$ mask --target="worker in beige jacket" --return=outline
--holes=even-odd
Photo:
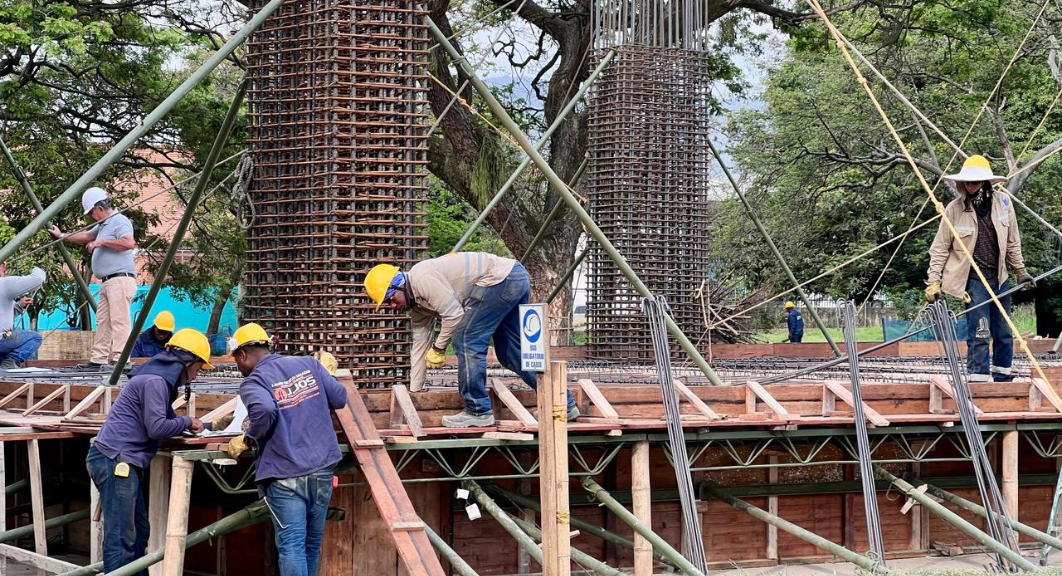
[[[461,252],[419,262],[407,272],[388,264],[376,265],[366,276],[365,287],[370,298],[380,307],[386,303],[394,310],[411,311],[413,341],[411,391],[420,391],[424,386],[427,368],[440,368],[444,365],[447,346],[452,343],[457,354],[459,391],[465,402],[465,408],[460,414],[443,417],[443,425],[449,427],[468,427],[491,426],[495,421],[486,387],[486,354],[492,338],[498,359],[503,366],[515,372],[533,389],[537,383],[535,375],[521,370],[519,305],[528,303],[530,294],[530,281],[526,269],[515,260],[486,253]],[[579,412],[569,391],[568,398],[568,420],[578,418]],[[439,333],[432,339],[435,318],[442,320]]]
[[[957,239],[943,220],[931,246],[926,301],[932,302],[940,298],[942,292],[963,299],[967,307],[968,346],[967,367],[969,381],[1013,381],[1012,369],[1013,347],[1012,335],[998,307],[990,304],[971,310],[974,306],[990,300],[989,287],[996,295],[1008,290],[1008,265],[1015,273],[1018,283],[1034,288],[1035,281],[1025,268],[1021,248],[1021,242],[1013,201],[1007,193],[993,190],[992,185],[1007,179],[993,174],[989,163],[983,156],[975,155],[967,159],[959,173],[944,177],[956,184],[958,197],[946,206],[945,215],[953,224],[958,234]],[[990,286],[986,289],[960,247],[960,242],[965,245]],[[1008,296],[999,299],[1009,315],[1011,300]],[[994,340],[990,368],[989,361],[989,336]]]

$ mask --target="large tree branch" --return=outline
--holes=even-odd
[[[1006,100],[1000,102],[999,106],[987,106],[987,111],[995,130],[998,139],[999,139],[1007,164],[1009,172],[1013,172],[1017,167],[1017,164],[1011,143],[1008,136],[1000,114]]]
[[[1028,162],[1024,163],[1021,167],[1021,172],[1016,174],[1007,181],[1007,191],[1013,194],[1020,190],[1028,178],[1046,158],[1056,153],[1062,146],[1062,138],[1059,138],[1038,150]],[[1017,170],[1015,169],[1010,173],[1014,174]]]
[[[742,7],[761,13],[775,19],[790,23],[795,23],[819,18],[815,12],[800,12],[784,9],[775,5],[774,0],[742,0],[736,4]],[[827,10],[825,11],[827,15],[831,15],[855,9],[869,3],[869,0],[856,0],[846,5]]]

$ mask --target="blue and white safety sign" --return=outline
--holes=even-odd
[[[521,370],[535,372],[546,372],[546,348],[549,338],[545,336],[544,315],[544,304],[529,304],[527,305],[520,305],[519,309],[521,325]]]

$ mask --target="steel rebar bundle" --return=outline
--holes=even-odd
[[[949,370],[949,375],[955,396],[955,403],[961,419],[983,506],[989,512],[986,522],[990,536],[1011,550],[1018,551],[1016,540],[1010,528],[1010,519],[999,487],[985,448],[980,427],[977,421],[972,395],[966,380],[965,373],[960,364],[961,359],[957,344],[958,340],[954,325],[955,317],[942,299],[926,307],[922,313],[923,317],[932,327],[938,342],[938,349]],[[998,553],[996,557],[998,566],[1002,569],[1015,569]]]
[[[254,218],[249,227],[243,312],[247,319],[262,323],[279,338],[279,351],[298,354],[320,349],[332,352],[344,367],[350,367],[360,385],[385,386],[408,379],[410,337],[406,320],[386,310],[377,312],[360,287],[365,274],[375,263],[412,264],[426,249],[425,188],[426,165],[424,89],[427,40],[423,5],[413,0],[291,0],[272,16],[248,42],[250,145],[255,173],[247,194]]]
[[[885,554],[872,459],[872,455],[862,401],[860,368],[858,355],[849,353],[849,368],[852,387],[853,405],[861,479],[863,488],[863,497],[870,553],[874,561],[882,567],[886,566]],[[855,334],[856,310],[853,302],[848,301],[844,303],[843,316],[844,324],[843,331],[846,350],[857,350],[857,342]]]
[[[642,301],[643,311],[648,319],[659,376],[659,381],[668,431],[669,445],[679,491],[682,512],[683,540],[684,548],[689,556],[688,560],[704,574],[707,574],[706,558],[696,503],[696,494],[693,485],[678,401],[672,377],[670,354],[668,344],[669,339],[664,318],[669,311],[666,300],[659,295],[655,300],[647,298]]]

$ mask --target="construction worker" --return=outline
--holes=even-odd
[[[465,402],[465,409],[459,414],[442,417],[442,424],[447,427],[473,427],[492,426],[495,421],[486,387],[486,354],[492,338],[499,363],[514,372],[533,389],[538,385],[535,375],[521,370],[519,305],[529,302],[530,282],[527,270],[515,260],[484,253],[462,252],[416,263],[407,273],[390,264],[380,264],[372,268],[365,278],[366,292],[379,308],[385,304],[398,311],[411,310],[413,343],[411,355],[412,370],[410,388],[414,392],[424,388],[426,369],[444,367],[447,346],[452,342],[457,355],[459,392]],[[569,391],[567,418],[572,421],[580,414]],[[439,333],[432,342],[432,326],[436,318],[442,319]]]
[[[99,369],[109,366],[119,358],[131,330],[130,304],[137,290],[134,250],[137,246],[132,224],[127,217],[115,211],[106,192],[97,186],[86,190],[81,197],[84,214],[92,218],[97,224],[89,230],[65,234],[54,224],[49,230],[53,237],[72,243],[85,245],[88,251],[92,254],[91,263],[93,275],[99,279],[101,284],[97,297],[97,329],[91,350],[90,362],[78,366],[82,368]]]
[[[347,390],[313,356],[285,357],[270,352],[271,339],[260,325],[252,323],[240,327],[233,335],[236,345],[233,355],[238,368],[245,378],[238,392],[248,412],[245,433],[229,442],[229,454],[235,457],[248,448],[248,439],[257,446],[256,484],[270,509],[278,552],[280,576],[312,576],[316,574],[327,510],[333,487],[333,467],[342,458],[330,413],[347,405]]]
[[[175,319],[172,313],[164,310],[158,313],[153,320],[153,325],[138,335],[131,352],[131,356],[136,358],[151,357],[162,351],[172,335],[175,328]]]
[[[932,303],[946,293],[964,300],[967,308],[967,368],[969,381],[1012,381],[1013,338],[1000,310],[994,305],[986,305],[974,310],[969,309],[991,299],[990,294],[998,294],[1009,289],[1007,266],[1013,270],[1018,282],[1028,288],[1035,287],[1035,280],[1025,269],[1017,220],[1013,202],[1007,193],[993,190],[993,184],[1007,181],[1005,177],[994,175],[987,159],[979,155],[968,157],[959,173],[945,176],[947,180],[954,182],[958,195],[945,209],[945,217],[953,224],[958,235],[957,239],[942,219],[930,249],[930,261],[925,299]],[[983,284],[959,245],[960,241],[973,256],[973,260],[989,283],[988,288]],[[1007,296],[999,299],[1009,315],[1011,299]],[[989,337],[993,340],[991,366],[989,359]]]
[[[788,300],[785,304],[785,309],[787,313],[787,321],[788,337],[782,342],[801,343],[804,333],[804,323],[800,311],[796,309],[795,303]]]
[[[104,572],[109,573],[144,555],[148,539],[149,527],[144,489],[146,469],[157,451],[160,440],[179,435],[186,431],[197,433],[212,426],[193,417],[176,415],[172,406],[182,385],[186,387],[195,379],[201,368],[209,369],[209,343],[204,335],[192,329],[184,329],[175,333],[164,350],[134,370],[110,409],[102,428],[89,449],[86,462],[90,477],[98,490],[104,530],[103,553]],[[213,423],[220,429],[228,424],[222,418]]]
[[[24,293],[35,291],[40,288],[45,279],[45,272],[39,267],[33,268],[30,274],[25,276],[6,276],[7,264],[0,264],[0,370],[19,369],[25,361],[33,357],[41,344],[42,338],[36,331],[15,329],[14,324],[17,309],[20,315],[23,309],[19,301]]]

